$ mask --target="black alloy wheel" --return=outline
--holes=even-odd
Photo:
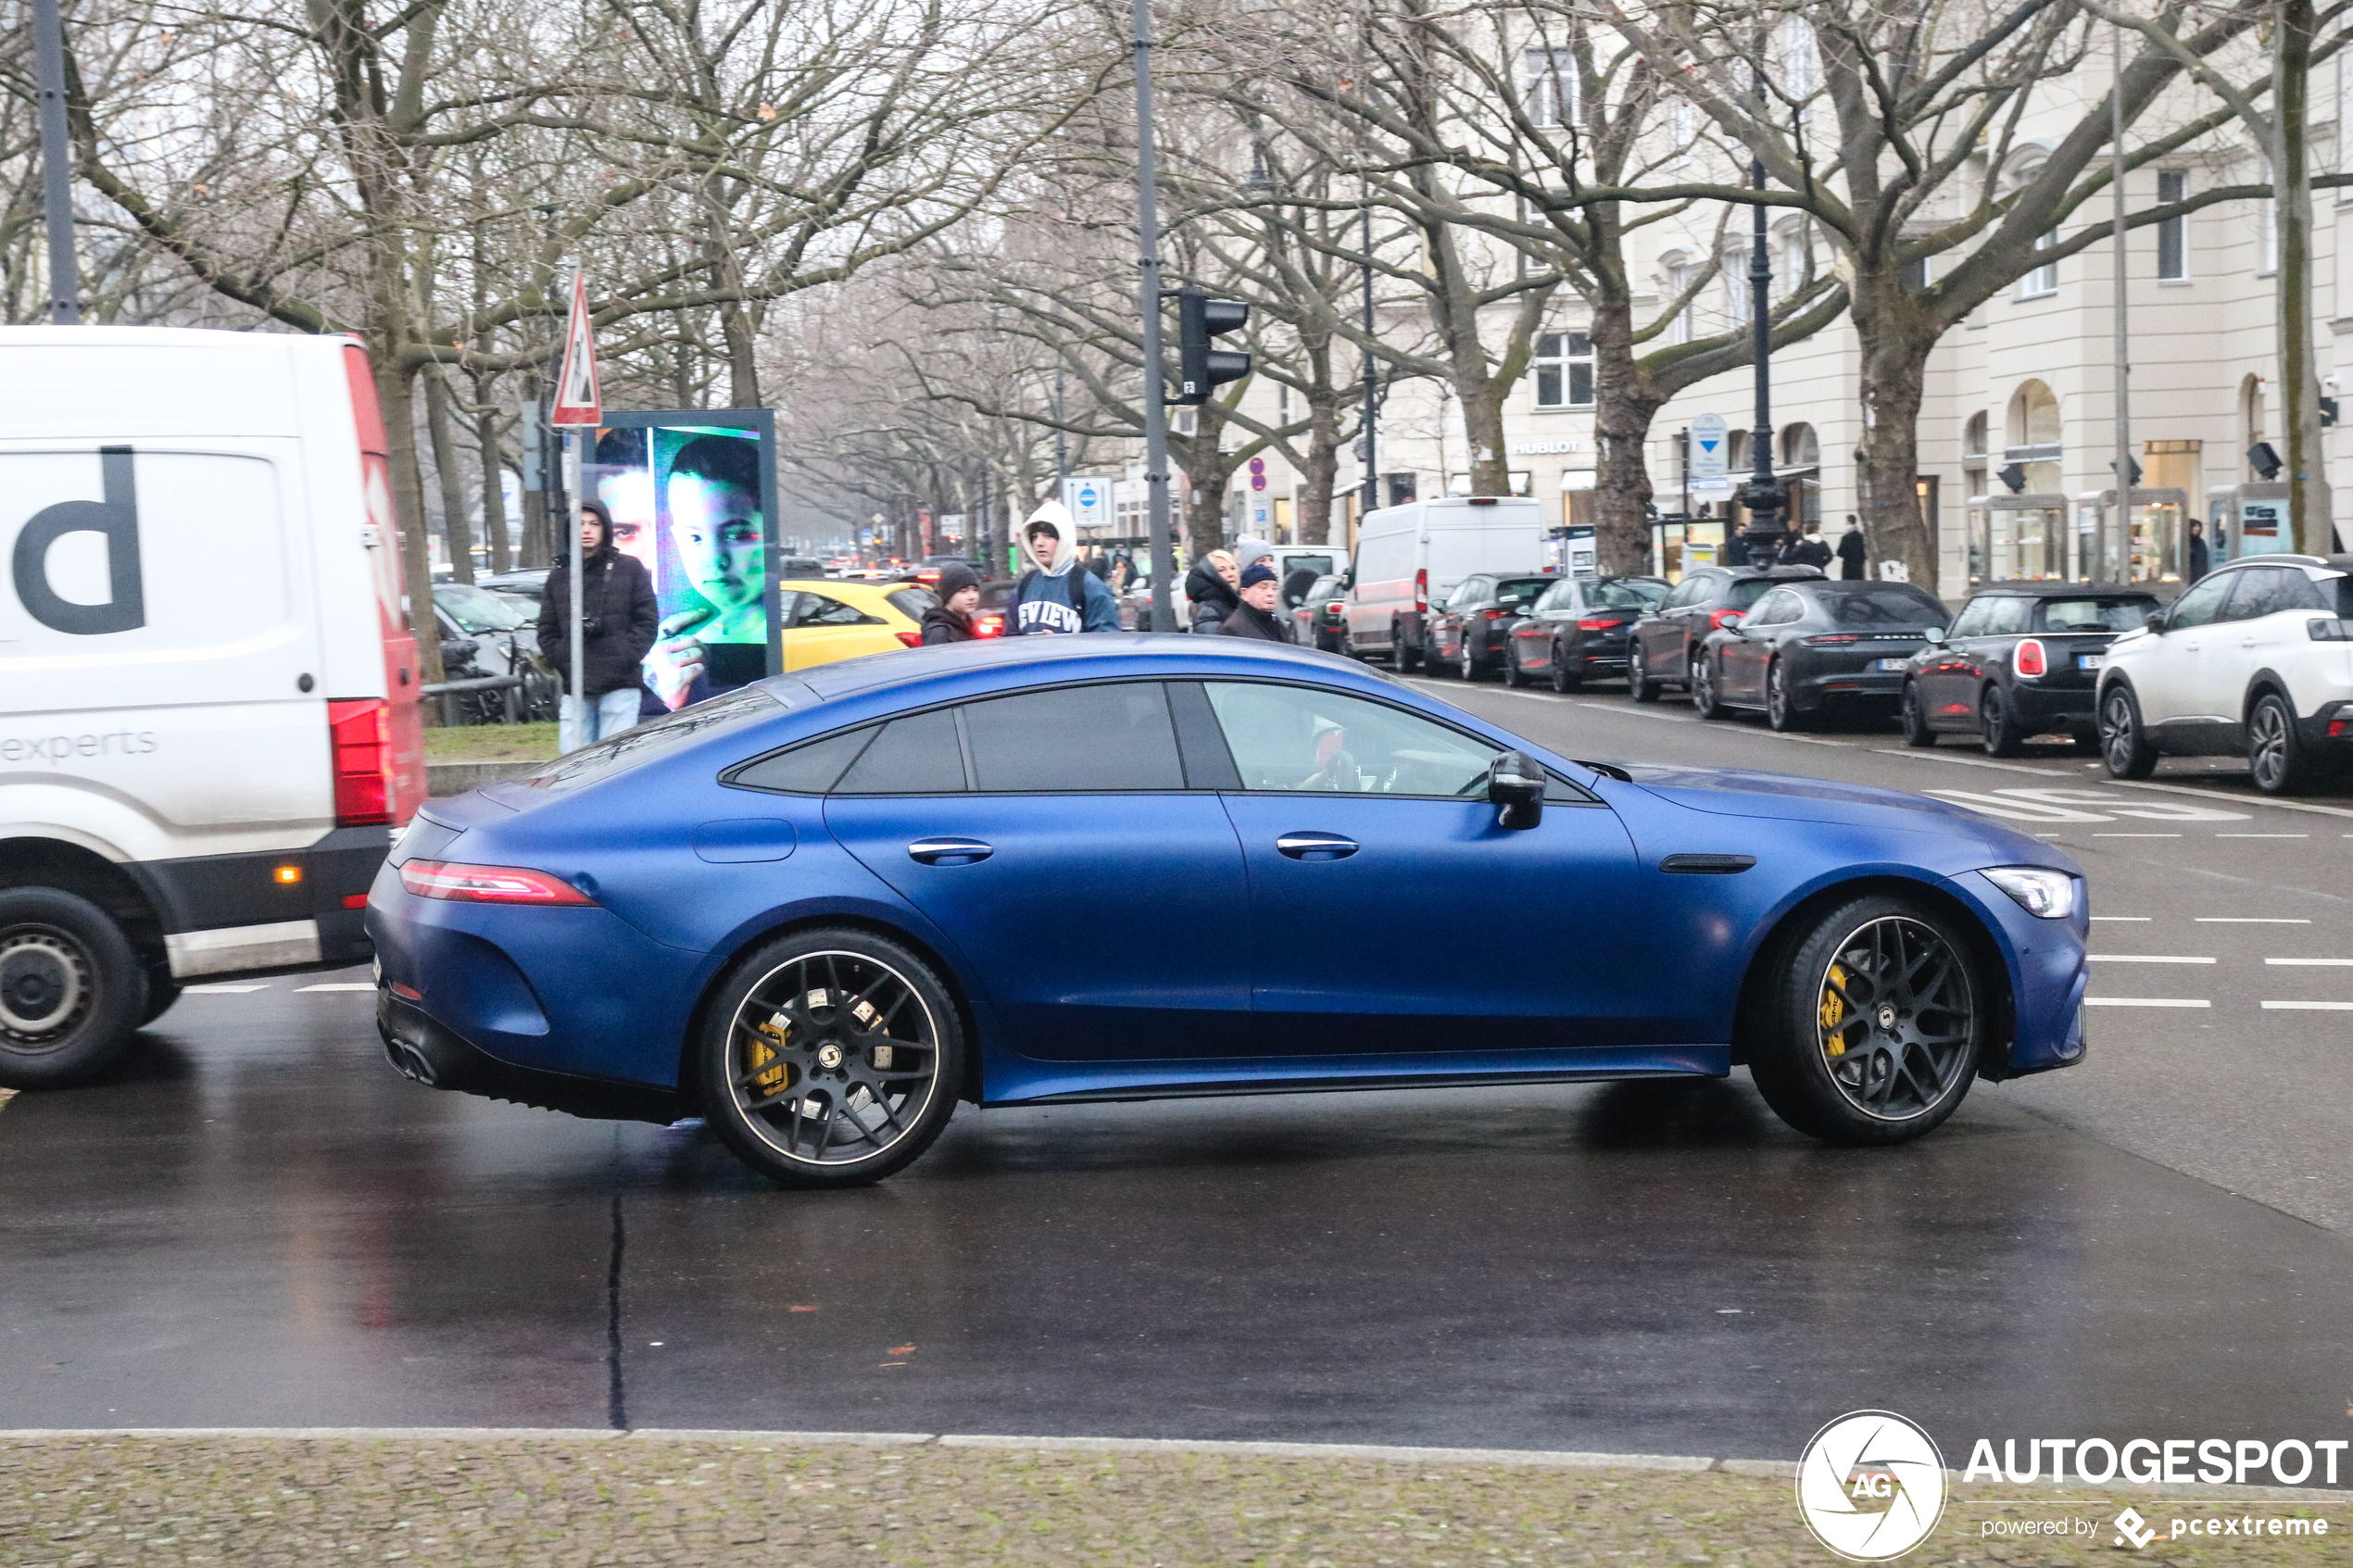
[[[1662,694],[1661,686],[1649,676],[1641,647],[1638,644],[1629,648],[1628,677],[1629,694],[1634,702],[1641,704],[1654,704],[1660,700]]]
[[[1815,1137],[1842,1144],[1885,1145],[1919,1137],[1948,1117],[1966,1095],[1982,1050],[1983,1022],[1992,1010],[1968,948],[1940,916],[1903,897],[1874,894],[1853,900],[1820,919],[1802,939],[1780,949],[1771,1010],[1751,1054],[1751,1073],[1762,1096],[1789,1124]]]
[[[1458,668],[1461,678],[1467,683],[1475,683],[1481,677],[1482,664],[1477,655],[1469,628],[1466,625],[1461,631],[1458,646]]]
[[[1807,727],[1807,716],[1796,707],[1793,696],[1789,689],[1785,662],[1776,658],[1768,668],[1767,681],[1767,717],[1769,727],[1777,732],[1787,733]]]
[[[2250,772],[2258,788],[2268,795],[2301,794],[2310,785],[2315,769],[2296,730],[2294,715],[2285,699],[2274,692],[2259,696],[2250,714],[2247,729]]]
[[[1560,695],[1567,695],[1581,690],[1583,684],[1582,673],[1571,674],[1565,657],[1556,641],[1553,646],[1553,654],[1550,671],[1552,690]]]
[[[2129,686],[2119,681],[2102,696],[2098,713],[2099,740],[2105,770],[2113,778],[2135,780],[2145,779],[2155,771],[2159,754],[2147,737],[2136,699]]]
[[[1716,664],[1704,651],[1693,659],[1691,669],[1690,693],[1692,703],[1699,717],[1705,720],[1720,720],[1730,716],[1730,709],[1722,703],[1718,691]]]
[[[72,893],[51,887],[31,886],[0,890],[0,1088],[31,1089],[66,1085],[94,1076],[111,1061],[148,1015],[148,970],[113,919],[94,904]]]
[[[1979,716],[1980,734],[1983,750],[1989,757],[2008,758],[2020,755],[2025,741],[2014,707],[2005,693],[1997,685],[1988,684],[1982,694]]]
[[[1526,684],[1526,677],[1520,662],[1519,637],[1508,633],[1504,639],[1500,678],[1507,688],[1519,689]]]
[[[1922,748],[1935,746],[1938,739],[1937,733],[1930,727],[1916,682],[1906,681],[1903,689],[1900,704],[1899,716],[1904,740],[1908,746]]]
[[[884,937],[845,927],[801,932],[772,942],[738,967],[708,1009],[699,1067],[706,1120],[738,1158],[780,1184],[805,1188],[867,1185],[900,1170],[925,1151],[952,1115],[963,1075],[963,1038],[958,1011],[944,984],[919,957]]]
[[[1419,670],[1423,665],[1422,651],[1418,646],[1408,644],[1403,637],[1402,626],[1392,626],[1391,658],[1395,668],[1400,673],[1409,673]]]

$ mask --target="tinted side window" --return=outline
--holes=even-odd
[[[1661,605],[1662,609],[1683,608],[1699,602],[1704,596],[1709,580],[1705,578],[1691,577],[1679,583]]]
[[[891,721],[841,779],[835,792],[849,795],[927,795],[963,792],[966,786],[963,761],[953,711],[942,710]]]
[[[927,590],[916,586],[894,590],[885,596],[887,602],[910,619],[920,621],[926,611],[938,602],[935,596]]]
[[[1955,639],[1987,634],[1987,624],[1991,619],[1994,606],[1997,601],[1992,598],[1982,596],[1967,602],[1949,628],[1949,635]]]
[[[1949,618],[1941,603],[1917,589],[1900,585],[1880,585],[1860,591],[1826,595],[1834,620],[1843,625],[1869,627],[1886,625],[1944,625]],[[2017,600],[2020,611],[2028,608],[2026,601]]]
[[[612,738],[568,754],[515,782],[530,787],[562,793],[627,770],[698,734],[772,716],[786,705],[774,695],[759,687],[745,687],[629,729]]]
[[[1794,595],[1783,590],[1767,594],[1744,618],[1744,623],[1760,627],[1780,624],[1797,620],[1802,613],[1802,608]]]
[[[1482,794],[1495,749],[1429,721],[1378,703],[1317,688],[1256,684],[1206,683],[1206,690],[1246,790],[1466,797]]]
[[[1174,791],[1186,787],[1164,690],[1157,682],[1048,689],[967,704],[962,710],[977,790],[993,792]]]
[[[1762,578],[1738,580],[1730,583],[1724,601],[1732,608],[1745,611],[1774,586],[1770,580]]]
[[[2056,633],[2126,632],[2141,627],[2155,602],[2143,598],[2120,598],[2045,600],[2042,608],[2042,629]]]
[[[2168,632],[2206,625],[2214,620],[2224,595],[2233,587],[2235,573],[2208,577],[2192,585],[2176,602],[2168,618],[2166,628]]]
[[[2293,568],[2272,567],[2249,570],[2237,574],[2240,579],[2217,620],[2231,621],[2249,620],[2281,611],[2324,608],[2303,572]]]
[[[1983,634],[2011,634],[2027,631],[2033,613],[2034,601],[2022,596],[2006,596],[1989,601],[1989,611]]]
[[[820,795],[831,791],[844,771],[876,734],[878,727],[870,725],[799,746],[737,769],[724,781],[735,785],[787,793]]]

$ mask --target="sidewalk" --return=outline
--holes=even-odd
[[[1813,1564],[1835,1562],[1800,1525],[1784,1466],[1692,1459],[1464,1455],[1449,1450],[1384,1450],[1415,1458],[1367,1459],[1286,1445],[1171,1445],[778,1434],[499,1433],[415,1436],[0,1434],[0,1564],[415,1564],[550,1568],[607,1563],[824,1568],[853,1564],[1084,1564],[1113,1568],[1364,1568],[1488,1564]],[[2255,1488],[2228,1488],[2227,1515],[2317,1514],[2329,1522],[2325,1538],[2185,1537],[2131,1553],[2112,1547],[2108,1524],[2129,1500],[2158,1526],[2218,1511],[2147,1489],[1958,1486],[1937,1530],[1904,1564],[2080,1564],[2095,1558],[2170,1564],[2353,1564],[2353,1498],[2337,1491],[2265,1505]],[[1987,1522],[2060,1519],[2096,1520],[2097,1536],[1988,1537]]]

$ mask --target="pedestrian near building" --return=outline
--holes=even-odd
[[[2204,526],[2201,520],[2192,518],[2187,521],[2187,559],[2184,583],[2194,583],[2208,573],[2211,563],[2211,552],[2203,533]]]
[[[1821,538],[1818,522],[1807,522],[1803,534],[1793,536],[1782,555],[1782,564],[1828,569],[1833,558],[1833,553],[1829,543]]]
[[[922,619],[922,644],[933,646],[973,640],[975,634],[971,617],[977,607],[980,596],[978,576],[971,568],[961,563],[948,563],[941,568],[936,591],[938,601],[926,609]]]
[[[1279,600],[1279,582],[1272,566],[1261,560],[1239,572],[1239,606],[1219,628],[1219,634],[1286,643],[1291,642],[1290,627],[1276,612]]]
[[[584,679],[574,680],[571,668],[571,557],[560,558],[546,582],[537,627],[539,651],[563,677],[567,693],[560,713],[560,747],[565,754],[635,725],[639,718],[644,659],[654,645],[660,616],[651,579],[642,562],[612,546],[610,517],[600,501],[583,501],[577,557],[585,563],[581,587]]]
[[[1116,599],[1101,578],[1078,565],[1073,518],[1061,502],[1048,500],[1034,512],[1022,530],[1022,549],[1031,567],[1019,578],[1008,618],[1008,635],[1121,631]]]
[[[1235,586],[1239,580],[1239,569],[1232,554],[1221,549],[1213,551],[1193,566],[1183,585],[1190,607],[1190,630],[1196,633],[1207,634],[1218,632],[1226,620],[1240,604]]]
[[[1835,551],[1841,568],[1839,575],[1843,580],[1858,581],[1865,579],[1868,546],[1857,519],[1854,514],[1846,514],[1846,531],[1838,543]]]

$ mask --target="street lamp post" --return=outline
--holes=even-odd
[[[73,244],[66,74],[59,0],[34,0],[33,11],[39,129],[44,174],[44,208],[49,266],[49,318],[53,324],[78,325],[81,316],[77,264]]]
[[[1133,40],[1137,128],[1142,374],[1141,398],[1146,444],[1147,524],[1151,580],[1151,630],[1165,633],[1176,630],[1171,577],[1175,565],[1170,531],[1171,517],[1162,337],[1162,282],[1155,187],[1156,174],[1151,82],[1151,39],[1150,0],[1133,0]]]
[[[1752,477],[1740,495],[1749,518],[1743,531],[1752,563],[1770,563],[1787,533],[1783,521],[1788,491],[1773,471],[1774,435],[1770,412],[1769,319],[1771,272],[1767,208],[1760,203],[1753,205],[1752,246],[1749,270],[1755,383]],[[1756,94],[1760,105],[1765,101],[1764,39],[1759,34],[1755,63]],[[1752,158],[1751,188],[1763,192],[1768,174],[1761,155]]]

